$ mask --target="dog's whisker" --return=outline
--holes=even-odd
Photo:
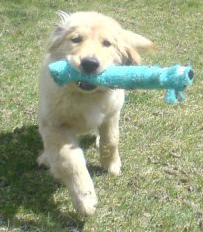
[[[57,14],[60,18],[62,22],[62,24],[66,23],[68,18],[70,17],[71,13],[67,13],[63,11],[59,10],[58,9]]]

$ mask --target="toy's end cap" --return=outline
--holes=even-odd
[[[194,71],[192,70],[190,70],[188,74],[188,76],[190,79],[191,81],[194,77]]]

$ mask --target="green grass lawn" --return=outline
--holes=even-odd
[[[80,0],[0,0],[0,7],[0,232],[6,231],[61,232],[77,230],[102,232],[113,231],[139,231],[203,231],[203,76],[203,44],[202,40],[203,26],[203,0],[94,0],[89,2]],[[120,152],[123,164],[122,175],[118,177],[112,177],[100,169],[98,155],[89,140],[84,141],[82,145],[85,149],[88,164],[99,198],[98,210],[94,216],[87,218],[79,216],[74,210],[66,188],[53,180],[46,169],[39,168],[36,163],[36,159],[42,148],[42,143],[37,128],[38,76],[40,64],[46,47],[47,38],[57,22],[57,17],[55,13],[59,9],[72,12],[80,10],[95,10],[114,17],[125,27],[147,37],[155,42],[157,49],[156,55],[146,55],[142,58],[144,64],[167,66],[179,63],[192,66],[195,70],[196,78],[194,85],[187,92],[187,102],[176,106],[167,105],[163,100],[164,92],[154,91],[131,91],[127,93],[125,106],[122,112],[120,127],[121,134],[120,145]]]

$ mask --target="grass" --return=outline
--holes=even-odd
[[[5,0],[0,2],[0,90],[0,193],[0,231],[10,231],[14,232],[25,231],[47,231],[51,232],[82,231],[203,231],[203,106],[203,80],[202,76],[203,66],[203,46],[202,39],[203,5],[202,0],[132,0],[97,0],[88,2],[79,0],[29,0]],[[176,106],[167,105],[163,100],[163,92],[155,91],[128,91],[126,98],[126,104],[122,112],[120,128],[121,133],[120,152],[123,164],[122,174],[118,179],[100,171],[98,157],[90,140],[85,140],[82,145],[85,150],[89,168],[97,190],[99,201],[97,212],[93,217],[85,218],[75,213],[66,188],[55,182],[45,169],[39,168],[36,163],[36,159],[42,147],[42,143],[37,128],[38,80],[38,71],[46,45],[47,38],[57,21],[55,13],[59,9],[68,11],[87,10],[96,10],[112,16],[121,22],[123,26],[146,36],[155,42],[158,52],[153,56],[144,55],[142,63],[154,65],[166,66],[178,63],[191,66],[195,69],[196,77],[195,83],[187,92],[187,102]]]

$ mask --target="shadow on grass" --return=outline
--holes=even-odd
[[[24,229],[21,231],[28,231],[34,227],[42,229],[39,231],[56,231],[56,229],[68,228],[72,227],[76,228],[80,231],[82,231],[86,220],[81,218],[78,214],[71,212],[63,213],[59,210],[59,206],[54,201],[53,196],[56,190],[60,187],[58,183],[56,183],[48,173],[47,169],[38,167],[36,161],[38,155],[42,147],[41,139],[36,126],[30,126],[17,129],[12,133],[1,134],[0,137],[0,214],[0,224],[8,225],[8,220],[13,227],[19,227]],[[93,175],[101,175],[102,173],[101,169],[90,165],[88,168]],[[86,139],[81,146],[86,150],[92,144],[92,140]],[[25,217],[15,217],[18,213],[25,213]]]

